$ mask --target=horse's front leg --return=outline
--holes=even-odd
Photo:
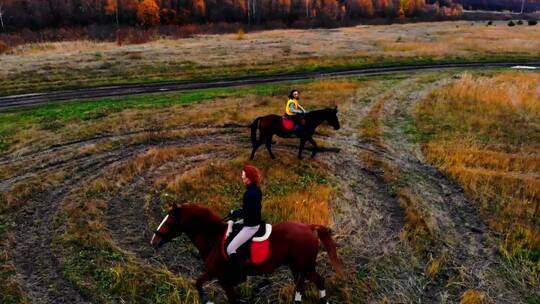
[[[305,145],[306,139],[302,137],[300,140],[300,144],[298,156],[299,159],[302,159],[302,153]]]
[[[311,136],[308,140],[312,145],[313,146],[313,150],[311,156],[313,159],[318,151],[318,147],[316,143],[312,137]]]
[[[211,303],[208,298],[203,288],[204,283],[210,280],[211,278],[211,274],[210,276],[209,272],[204,272],[196,281],[196,288],[199,294],[200,299],[200,303],[204,304],[209,303]]]
[[[224,290],[226,294],[228,301],[228,302],[232,304],[237,303],[237,297],[236,293],[234,289],[235,286],[229,283],[224,280],[219,280],[220,284]]]

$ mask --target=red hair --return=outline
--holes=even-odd
[[[258,168],[252,165],[246,165],[243,167],[243,171],[244,171],[247,178],[253,183],[258,184],[256,185],[260,184],[261,180],[262,180],[261,176],[260,171]]]

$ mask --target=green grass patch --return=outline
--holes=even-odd
[[[465,57],[456,56],[450,57],[431,56],[433,57],[420,56],[407,58],[380,56],[360,57],[352,56],[343,58],[325,57],[316,62],[309,58],[304,58],[293,62],[238,66],[234,65],[226,65],[211,67],[205,67],[189,62],[181,62],[171,66],[167,64],[141,65],[125,70],[118,70],[115,64],[108,61],[104,62],[98,69],[90,70],[81,69],[69,70],[60,70],[49,67],[50,71],[45,76],[35,72],[30,82],[28,73],[23,73],[12,75],[9,80],[0,81],[0,96],[6,96],[16,94],[40,92],[115,85],[140,84],[156,83],[174,81],[205,81],[243,77],[266,76],[289,73],[321,72],[390,66],[444,63],[514,61],[531,61],[538,60],[538,56],[522,54],[472,54]],[[103,59],[97,55],[96,59]]]
[[[62,104],[39,106],[35,108],[16,110],[0,113],[0,152],[8,150],[10,146],[18,142],[17,133],[30,129],[35,125],[37,129],[55,131],[61,129],[68,123],[80,121],[98,121],[114,113],[120,112],[126,109],[142,109],[161,108],[170,106],[196,103],[223,98],[242,97],[251,94],[258,96],[287,96],[291,83],[286,84],[270,84],[231,88],[207,89],[187,92],[159,93],[99,99],[86,101],[74,101]]]
[[[103,118],[112,113],[127,109],[135,108],[139,109],[156,108],[182,104],[190,104],[219,98],[242,97],[249,94],[254,94],[260,96],[267,96],[286,95],[291,84],[268,84],[243,87],[206,89],[188,92],[158,93],[107,98],[84,101],[73,101],[68,103],[52,105],[42,106],[36,108],[8,111],[10,112],[0,113],[0,131],[2,135],[6,132],[7,127],[30,122],[38,122],[42,118],[44,122],[58,120],[62,122],[68,122],[76,119],[87,120],[91,120]]]
[[[82,246],[73,242],[62,255],[68,258],[61,265],[64,276],[76,284],[90,297],[97,301],[104,303],[115,303],[119,297],[133,303],[193,303],[197,294],[188,282],[163,269],[155,269],[150,266],[142,265],[130,258],[115,250]]]

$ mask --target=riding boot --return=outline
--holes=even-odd
[[[300,137],[301,127],[301,125],[300,124],[296,124],[294,128],[293,133],[292,133],[294,137]]]
[[[233,285],[237,285],[241,283],[246,281],[247,277],[247,273],[245,269],[246,265],[239,255],[239,254],[235,253],[230,255],[227,263],[226,272],[226,277]]]

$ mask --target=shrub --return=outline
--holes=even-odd
[[[518,20],[520,21],[517,21],[517,25],[523,25],[523,21],[522,20]]]
[[[512,27],[516,25],[512,20],[508,22],[508,26]]]
[[[244,40],[245,38],[245,33],[243,29],[239,29],[236,36],[236,40]]]
[[[528,23],[529,26],[533,26],[537,25],[537,21],[535,20],[529,20]]]
[[[154,31],[150,30],[145,30],[134,28],[127,28],[118,30],[117,37],[117,42],[119,45],[134,44],[143,44],[154,40],[156,36]]]
[[[200,25],[194,24],[187,24],[180,27],[180,29],[181,35],[184,37],[190,37],[200,32],[201,32],[201,30]]]
[[[0,40],[0,54],[7,52],[9,50],[9,46],[4,42]]]
[[[489,21],[487,24],[487,26],[489,26],[493,25],[493,21]]]

